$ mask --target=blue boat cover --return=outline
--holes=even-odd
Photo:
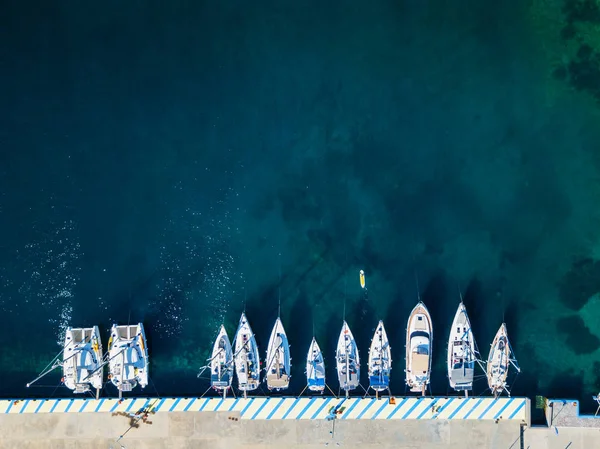
[[[308,385],[309,387],[314,386],[325,386],[325,379],[323,378],[319,378],[315,379],[308,379]]]
[[[369,380],[372,387],[385,387],[385,388],[389,387],[389,376],[370,376]]]

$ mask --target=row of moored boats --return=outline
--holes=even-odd
[[[508,393],[507,380],[510,364],[520,371],[512,354],[505,323],[501,325],[492,343],[487,363],[480,359],[465,306],[461,300],[454,318],[448,342],[447,367],[450,386],[457,391],[464,391],[466,395],[472,390],[477,364],[486,372],[489,389],[495,397],[504,391]],[[255,336],[244,312],[242,313],[232,346],[225,327],[221,326],[214,344],[211,357],[199,376],[208,368],[211,373],[211,386],[225,395],[232,386],[234,371],[237,377],[237,387],[244,395],[260,387],[261,375],[259,351]],[[425,394],[430,381],[432,366],[433,327],[430,314],[424,303],[419,301],[412,311],[408,319],[406,335],[406,384],[410,391]],[[291,374],[290,346],[280,316],[274,324],[269,340],[264,367],[264,380],[270,391],[286,390],[289,386]],[[335,355],[337,375],[340,389],[345,391],[346,395],[360,385],[360,356],[355,339],[346,321],[343,321]],[[391,349],[383,322],[379,321],[370,346],[368,360],[368,371],[369,387],[378,394],[389,389],[392,364]],[[308,348],[305,371],[308,390],[322,393],[326,387],[324,356],[314,336]]]
[[[29,386],[57,368],[63,368],[62,383],[76,393],[85,393],[94,388],[97,396],[104,383],[104,367],[108,365],[108,380],[119,390],[119,397],[137,386],[144,388],[148,383],[148,350],[143,325],[139,323],[135,325],[112,325],[107,352],[103,352],[98,326],[87,328],[67,328],[65,335],[63,349]],[[237,387],[244,395],[260,387],[262,371],[268,390],[282,391],[289,387],[291,375],[290,345],[280,316],[276,320],[269,339],[263,370],[255,337],[245,313],[242,313],[232,346],[225,327],[221,326],[208,363],[202,371],[210,369],[211,386],[225,396],[233,383],[234,371],[237,378]],[[504,322],[500,327],[492,343],[487,363],[480,359],[465,306],[461,300],[453,321],[448,343],[447,365],[449,384],[454,390],[467,392],[472,389],[477,364],[486,372],[489,389],[495,397],[507,390],[507,377],[511,363],[519,371],[512,352]],[[409,315],[406,332],[405,381],[410,391],[424,394],[431,381],[433,329],[430,313],[420,300]],[[383,322],[379,320],[368,352],[368,371],[369,387],[377,394],[389,390],[392,361],[390,344]],[[346,321],[343,321],[335,355],[337,375],[340,389],[347,395],[360,385],[360,356],[355,339]],[[308,348],[305,371],[308,390],[321,393],[327,388],[323,353],[314,336]]]
[[[96,398],[104,383],[104,367],[108,365],[108,379],[118,389],[119,397],[125,392],[129,392],[138,385],[143,388],[148,384],[148,350],[145,333],[142,323],[134,325],[120,325],[114,324],[111,328],[108,346],[108,351],[104,354],[98,326],[87,328],[67,328],[65,334],[63,348],[59,353],[46,367],[39,376],[27,385],[28,387],[42,378],[55,369],[62,368],[63,376],[61,381],[64,385],[75,393],[88,393],[92,388],[96,390]]]

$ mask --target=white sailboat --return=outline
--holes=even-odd
[[[450,387],[457,391],[465,391],[465,395],[468,396],[468,391],[472,390],[475,367],[478,355],[472,330],[465,306],[461,300],[456,312],[451,328],[448,342],[447,363],[448,376]]]
[[[406,337],[406,382],[411,392],[420,392],[424,395],[427,386],[430,382],[432,355],[433,329],[430,315],[425,305],[420,300],[410,314],[408,321]]]
[[[360,362],[358,349],[352,333],[346,321],[344,321],[338,341],[336,353],[336,364],[340,388],[346,392],[346,397],[350,396],[348,392],[358,387],[360,378]]]
[[[260,363],[258,347],[254,335],[244,312],[242,313],[235,339],[235,349],[234,360],[238,383],[238,388],[244,392],[245,398],[248,392],[257,389],[259,385],[260,375]]]
[[[99,392],[103,385],[103,368],[106,363],[103,358],[101,341],[98,326],[87,328],[67,328],[62,349],[32,382],[27,383],[27,387],[29,387],[56,369],[62,367],[63,373],[62,381],[64,385],[75,393],[84,393],[89,391],[91,386],[96,389],[96,397],[100,396]]]
[[[148,365],[149,359],[146,339],[142,322],[135,325],[121,325],[113,324],[108,345],[108,351],[109,377],[111,382],[118,388],[120,398],[123,392],[129,392],[138,385],[142,388],[146,387],[148,383]]]
[[[220,329],[214,344],[211,357],[209,360],[210,364],[202,368],[198,377],[203,373],[205,369],[210,368],[211,376],[211,384],[212,388],[218,391],[222,391],[224,399],[228,390],[232,385],[234,365],[234,360],[232,347],[226,330],[224,325],[221,325]]]
[[[67,328],[65,335],[63,358],[63,379],[64,385],[75,393],[87,393],[92,386],[97,392],[103,387],[103,355],[99,328],[95,326],[90,328]]]
[[[509,342],[507,334],[506,324],[502,323],[492,343],[487,364],[487,373],[488,385],[494,397],[498,397],[505,390],[510,397],[510,393],[506,383],[509,370],[509,365],[513,365],[518,372],[521,372],[517,362],[512,356],[512,349]]]
[[[266,380],[267,386],[270,391],[287,389],[289,385],[291,373],[291,361],[289,344],[286,333],[280,318],[278,316],[272,330],[266,355]]]
[[[376,397],[382,391],[389,390],[389,386],[392,360],[391,357],[391,349],[387,335],[382,321],[379,321],[372,340],[369,352],[368,367],[370,386],[376,393]]]
[[[325,382],[325,370],[323,354],[314,336],[309,347],[306,364],[307,388],[311,391],[323,393],[326,385]]]

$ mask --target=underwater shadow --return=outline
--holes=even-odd
[[[544,396],[549,397],[553,397],[558,399],[585,398],[585,390],[583,381],[584,379],[584,373],[581,371],[577,372],[573,372],[573,370],[567,370],[555,375],[549,385],[547,390],[543,391]]]
[[[261,362],[261,369],[264,368],[264,362],[270,334],[276,318],[272,313],[265,313],[264,306],[264,296],[252,295],[246,302],[244,311],[255,337],[259,351],[259,355]]]
[[[432,371],[430,385],[431,391],[440,393],[448,390],[446,359],[447,357],[447,344],[449,332],[455,312],[455,308],[458,304],[458,295],[456,295],[456,301],[448,301],[448,282],[444,270],[438,270],[429,279],[421,296],[422,300],[428,309],[431,315],[433,330],[433,350]]]
[[[559,282],[559,298],[564,305],[574,311],[578,311],[585,306],[590,299],[600,291],[600,262],[589,258],[584,258],[573,262],[570,269]]]
[[[535,393],[539,392],[539,371],[544,368],[549,368],[538,356],[533,345],[528,343],[523,346],[523,352],[528,355],[524,362],[521,372],[517,375],[513,375],[508,378],[510,391],[513,396],[530,396]],[[514,372],[513,366],[510,369],[510,375]]]
[[[466,289],[463,294],[463,302],[467,310],[468,315],[470,319],[472,331],[475,335],[475,341],[477,341],[477,336],[482,334],[485,330],[485,324],[483,319],[486,313],[484,303],[485,305],[485,298],[481,282],[478,278],[473,277],[468,284]]]
[[[291,369],[292,375],[290,383],[290,391],[299,393],[306,385],[305,366],[306,360],[306,356],[313,334],[313,311],[309,304],[308,295],[305,289],[301,288],[296,297],[293,305],[289,314],[290,318],[288,323],[284,323],[290,344],[290,351],[292,359],[292,365]]]
[[[337,314],[332,314],[327,320],[325,327],[325,332],[317,336],[317,341],[322,351],[324,359],[326,372],[326,383],[333,391],[337,396],[339,389],[339,383],[337,377],[335,355],[337,343],[342,325],[342,321]]]
[[[390,380],[390,390],[395,394],[399,394],[405,391],[405,339],[407,318],[409,311],[407,306],[403,300],[400,291],[393,295],[395,299],[390,303],[386,312],[383,318],[392,351],[392,370]]]
[[[518,300],[514,297],[510,299],[504,313],[504,323],[506,324],[508,337],[511,344],[511,349],[514,348],[514,343],[520,341],[520,335],[519,316],[521,316],[521,306]],[[513,354],[514,357],[517,357],[517,354]]]
[[[351,315],[348,321],[353,334],[355,338],[359,353],[361,363],[360,384],[367,390],[369,385],[368,376],[368,357],[371,340],[378,322],[374,308],[365,291],[359,300],[355,302]]]
[[[557,321],[556,326],[557,332],[565,338],[566,338],[566,343],[570,350],[577,355],[581,355],[590,354],[596,351],[600,346],[600,338],[594,334],[579,315],[569,315],[571,316],[562,317]]]

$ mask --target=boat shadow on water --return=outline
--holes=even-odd
[[[331,315],[327,319],[324,332],[319,343],[323,352],[326,375],[326,382],[332,389],[336,395],[343,393],[339,387],[335,358],[337,344],[339,336],[339,332],[341,321],[341,316]]]
[[[382,319],[384,323],[388,323],[386,330],[389,343],[392,349],[392,364],[390,380],[390,391],[394,392],[398,394],[405,392],[405,378],[404,374],[405,364],[404,356],[393,356],[400,350],[401,355],[405,344],[405,322],[399,317],[407,316],[410,311],[409,304],[405,297],[399,292],[394,295],[394,299],[389,305]]]
[[[446,374],[447,341],[452,320],[453,315],[454,316],[459,299],[458,287],[450,284],[446,274],[443,270],[438,270],[433,273],[425,284],[424,288],[420,296],[431,318],[432,328],[431,363],[430,382],[426,389],[429,396],[433,392],[450,391]],[[417,298],[413,298],[415,304]]]
[[[313,310],[309,303],[309,298],[305,288],[300,288],[289,313],[289,323],[287,333],[291,342],[292,364],[291,369],[292,375],[289,390],[291,392],[300,392],[306,384],[305,367],[305,362],[304,357],[310,344],[312,337]],[[319,334],[316,339],[320,342]]]
[[[361,297],[354,305],[349,321],[352,323],[352,329],[357,329],[353,333],[361,358],[360,385],[368,391],[369,383],[367,363],[368,357],[368,352],[374,332],[378,322],[381,318],[377,317],[372,301],[369,300],[365,297]],[[356,394],[366,394],[360,386],[353,392]]]

